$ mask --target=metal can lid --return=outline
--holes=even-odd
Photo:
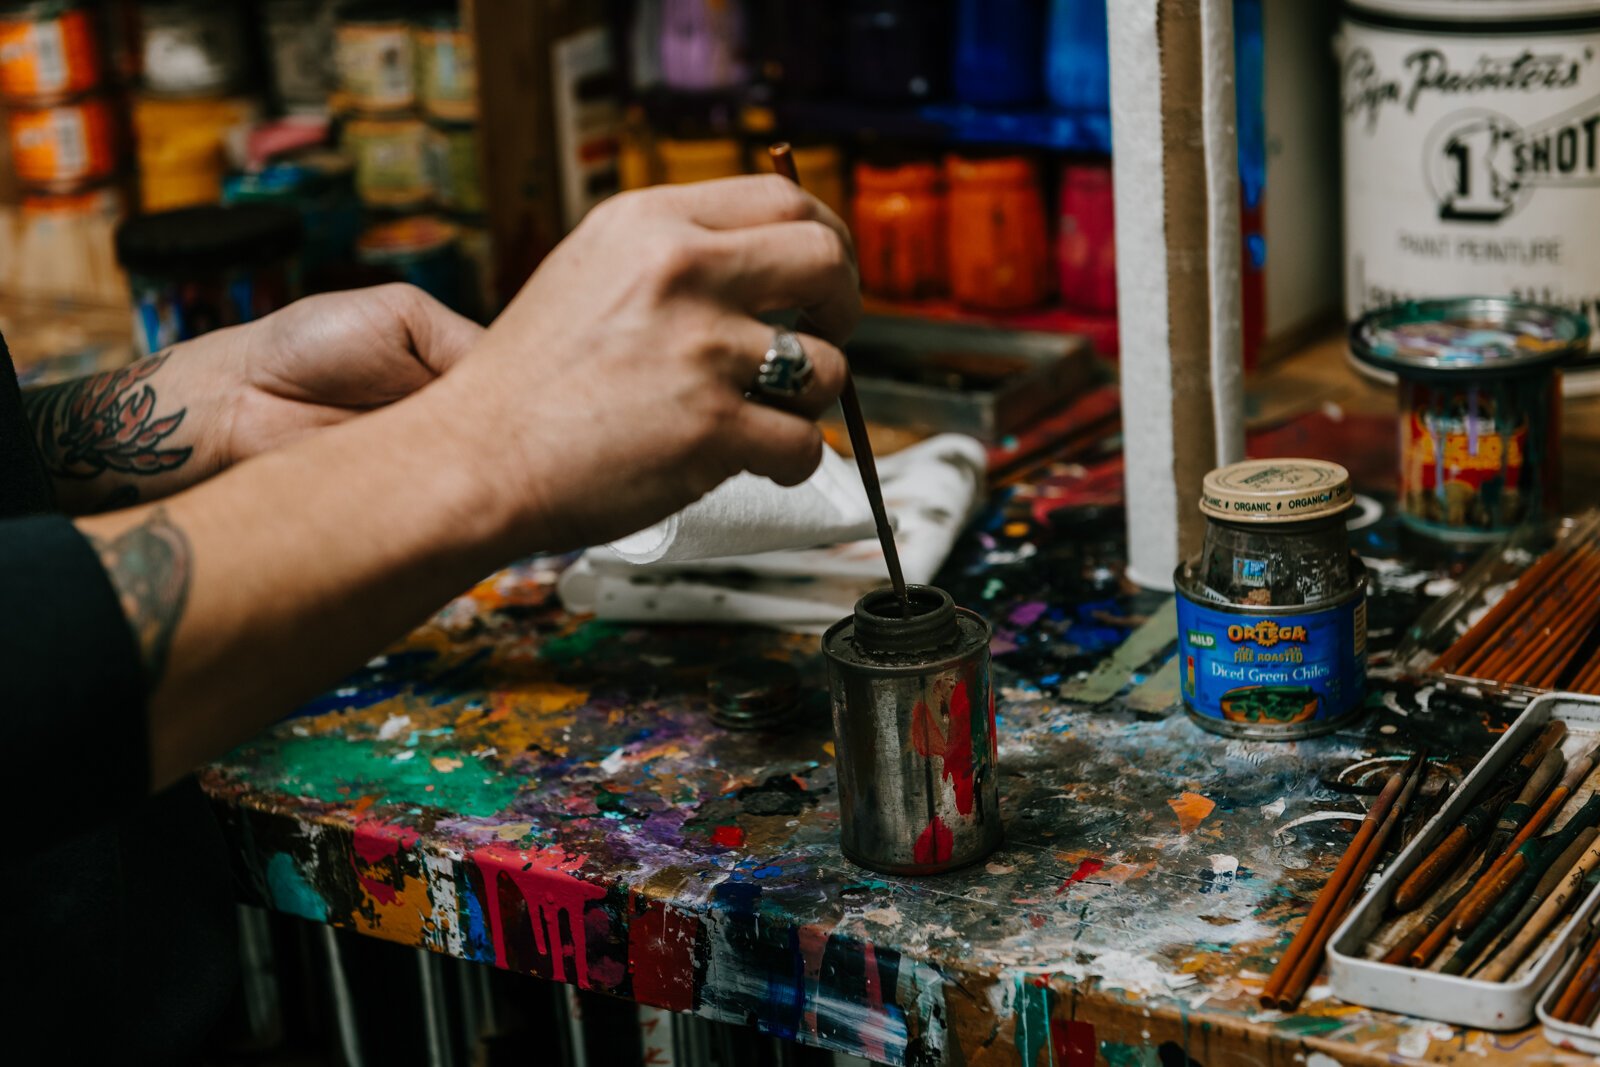
[[[1402,302],[1369,312],[1351,327],[1350,344],[1352,355],[1370,365],[1412,379],[1451,378],[1462,374],[1503,376],[1543,371],[1587,351],[1589,336],[1588,319],[1575,311],[1502,297],[1466,297]]]
[[[1203,480],[1200,508],[1206,516],[1236,522],[1268,524],[1306,521],[1334,515],[1346,509],[1354,500],[1348,472],[1340,463],[1312,459],[1271,459],[1243,461],[1211,471]]]

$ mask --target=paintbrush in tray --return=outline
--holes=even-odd
[[[1520,872],[1513,880],[1506,877],[1511,865],[1496,879],[1495,886],[1489,894],[1490,904],[1476,923],[1457,928],[1457,936],[1463,936],[1462,944],[1441,969],[1447,974],[1462,974],[1508,925],[1511,919],[1533,893],[1547,871],[1583,833],[1600,821],[1600,796],[1594,796],[1560,830],[1546,838],[1528,842],[1517,851],[1526,856]]]
[[[1551,866],[1521,910],[1506,925],[1506,932],[1486,956],[1484,962],[1472,976],[1487,981],[1500,981],[1512,974],[1543,936],[1578,901],[1584,881],[1600,862],[1599,828],[1589,827],[1581,833]]]
[[[852,375],[847,367],[844,382],[839,398],[853,454],[864,485],[891,582],[904,616],[910,616],[910,609],[906,586],[892,528],[887,514],[872,447]],[[775,172],[799,186],[800,182],[790,145],[785,141],[769,145],[768,150]]]
[[[1589,920],[1589,928],[1580,940],[1579,962],[1567,980],[1550,1014],[1556,1020],[1589,1025],[1590,1015],[1583,1010],[1583,1002],[1591,987],[1600,988],[1600,940],[1600,912]]]
[[[1392,906],[1399,911],[1410,910],[1427,898],[1440,879],[1453,868],[1468,848],[1493,830],[1499,831],[1502,808],[1509,800],[1522,798],[1515,792],[1528,783],[1548,753],[1555,749],[1565,737],[1566,727],[1564,722],[1557,720],[1546,725],[1501,778],[1499,787],[1465,816],[1402,882],[1396,891]],[[1492,861],[1493,855],[1486,849],[1484,854]]]
[[[1426,754],[1418,752],[1399,770],[1393,773],[1377,796],[1330,878],[1324,885],[1302,925],[1270,975],[1260,997],[1262,1005],[1288,1011],[1297,1005],[1320,967],[1328,940],[1386,848],[1387,842],[1404,818],[1405,812],[1427,774]]]

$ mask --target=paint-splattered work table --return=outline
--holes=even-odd
[[[1411,1057],[1491,1063],[1562,1057],[1533,1032],[1497,1037],[1339,1004],[1319,984],[1298,1015],[1260,1011],[1253,995],[1349,837],[1350,822],[1294,822],[1318,812],[1360,812],[1360,801],[1322,784],[1339,767],[1419,741],[1472,758],[1490,743],[1487,712],[1380,685],[1367,718],[1349,731],[1298,745],[1231,742],[1200,732],[1161,695],[1161,677],[1119,694],[1149,650],[1107,660],[1139,615],[1158,611],[1161,600],[1122,594],[1113,581],[1119,514],[1042,508],[1038,487],[1004,493],[959,549],[941,582],[994,621],[1007,845],[984,866],[920,881],[876,876],[841,859],[830,733],[815,640],[740,629],[622,627],[565,616],[552,593],[560,561],[531,562],[484,583],[346,685],[204,772],[252,893],[270,907],[359,932],[897,1064],[1181,1063],[1180,1051],[1199,1064],[1373,1062]],[[815,685],[798,723],[785,732],[736,735],[711,724],[704,680],[715,665],[759,653],[794,659]],[[1438,589],[1413,568],[1381,564],[1372,621],[1375,646]],[[1094,703],[1066,701],[1059,689],[1073,678]],[[1381,532],[1368,532],[1365,553],[1387,552]]]

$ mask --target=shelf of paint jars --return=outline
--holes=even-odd
[[[1109,113],[1101,111],[1070,111],[1042,106],[1010,107],[947,103],[912,105],[874,103],[841,99],[771,99],[761,86],[740,93],[686,94],[655,90],[634,98],[649,124],[659,130],[691,130],[707,134],[745,134],[753,136],[781,130],[784,136],[925,143],[932,145],[977,145],[1028,148],[1061,153],[1109,153],[1111,141]]]

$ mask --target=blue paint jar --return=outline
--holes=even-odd
[[[1294,740],[1329,732],[1350,723],[1364,705],[1366,652],[1365,567],[1348,545],[1343,517],[1354,499],[1347,471],[1338,464],[1315,460],[1250,460],[1213,471],[1205,478],[1200,506],[1209,521],[1201,555],[1179,567],[1176,576],[1180,683],[1189,716],[1204,729],[1227,736],[1271,740]]]
[[[1109,112],[1109,69],[1106,0],[1052,0],[1049,22],[1045,77],[1047,92],[1054,103],[1070,111]]]
[[[964,102],[983,105],[1029,104],[1040,95],[1043,54],[1044,5],[1041,0],[962,0],[958,6],[954,47],[953,86],[955,95]]]

